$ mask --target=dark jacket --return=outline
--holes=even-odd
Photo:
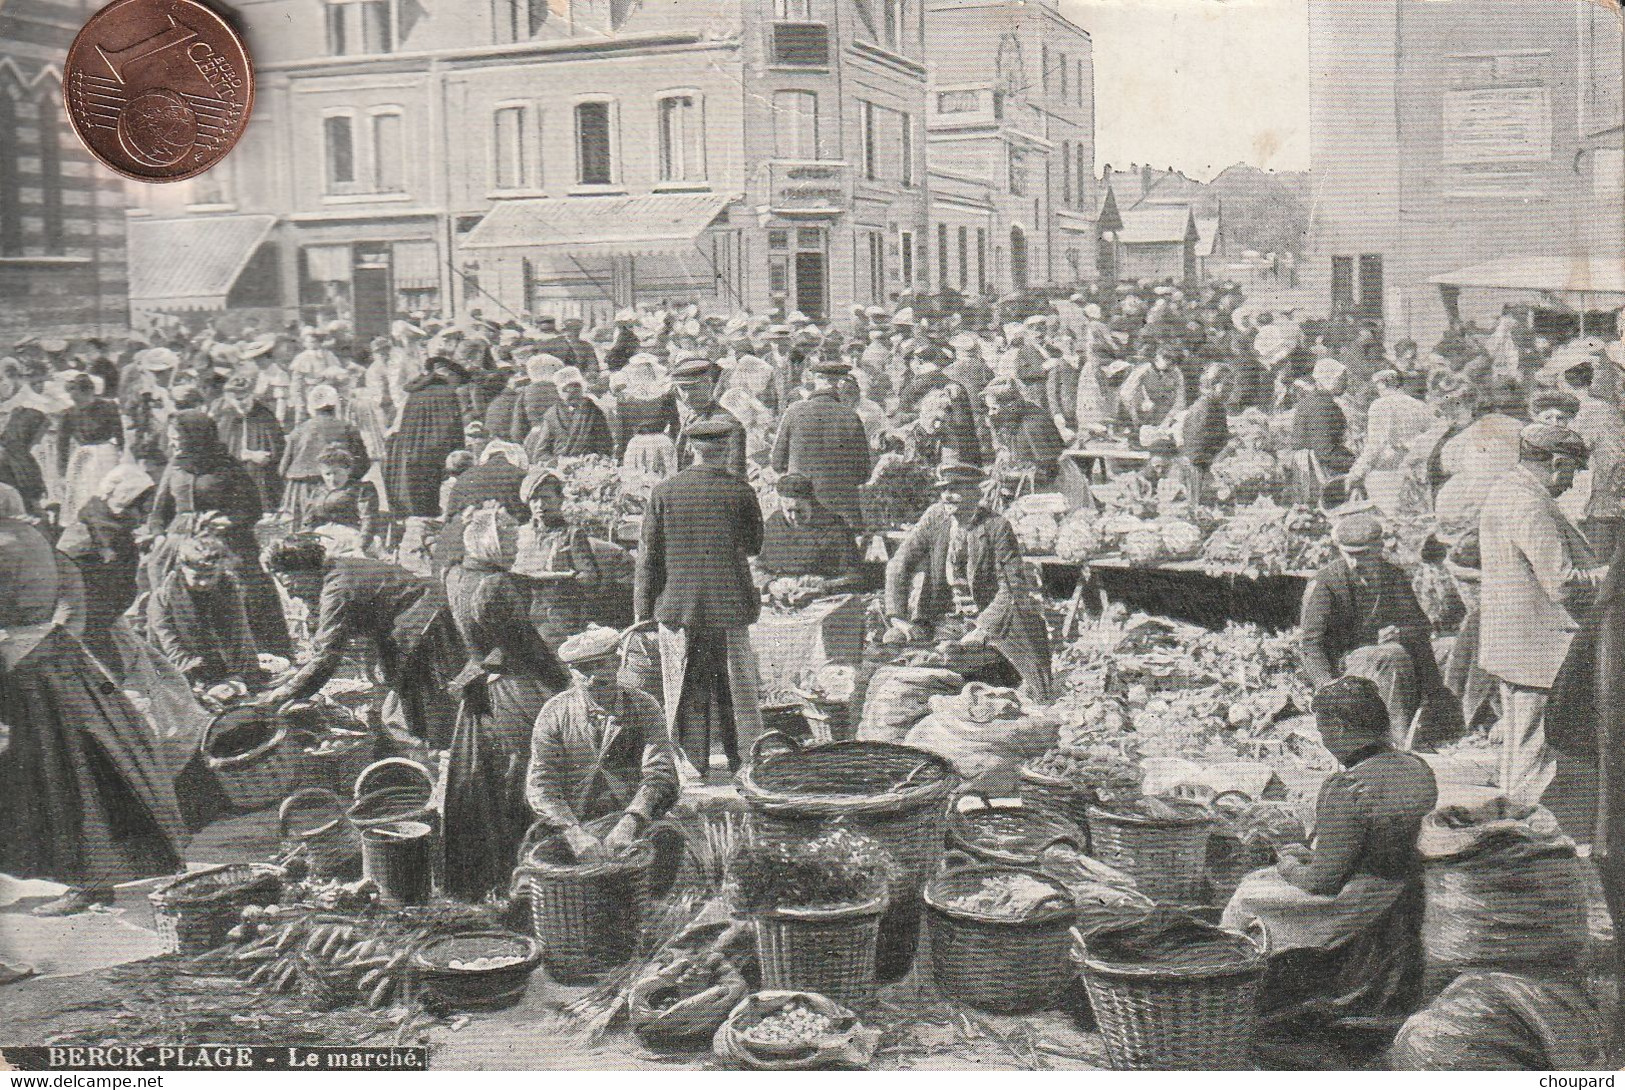
[[[397,432],[391,437],[385,459],[384,476],[392,511],[404,516],[436,516],[440,514],[439,487],[444,477],[446,457],[464,446],[462,407],[456,389],[440,376],[431,373],[411,382]]]
[[[1425,698],[1444,685],[1431,646],[1431,624],[1417,599],[1409,576],[1403,569],[1384,559],[1374,560],[1367,580],[1360,580],[1346,559],[1339,558],[1322,567],[1312,578],[1304,595],[1301,610],[1300,652],[1309,681],[1318,686],[1341,676],[1343,659],[1358,648],[1376,645],[1381,629],[1391,626],[1400,630],[1399,642],[1408,650],[1417,675],[1418,691]]]
[[[1317,457],[1323,470],[1334,475],[1345,473],[1353,466],[1354,457],[1345,444],[1347,425],[1345,414],[1330,394],[1318,389],[1310,389],[1301,395],[1292,415],[1291,450],[1311,450]]]
[[[718,468],[696,465],[659,484],[652,492],[645,509],[636,566],[635,613],[639,620],[655,619],[668,626],[730,628],[746,627],[757,619],[761,605],[749,571],[748,558],[761,552],[764,524],[754,491],[742,479]]]
[[[1031,465],[1037,469],[1036,483],[1042,488],[1054,480],[1065,445],[1053,421],[1043,408],[1024,400],[1020,405],[1010,409],[1002,409],[992,422],[997,450],[1006,458],[1017,465]]]
[[[758,559],[758,567],[771,578],[812,575],[830,579],[848,579],[859,574],[861,565],[854,534],[849,525],[822,505],[815,504],[810,517],[793,527],[782,512],[775,512],[765,520],[763,546]]]
[[[1346,770],[1334,774],[1323,783],[1315,808],[1314,852],[1308,864],[1282,864],[1283,877],[1311,894],[1335,896],[1351,878],[1362,875],[1395,880],[1415,878],[1422,867],[1417,842],[1424,818],[1433,810],[1438,800],[1437,784],[1430,768],[1421,758],[1383,747]]]
[[[470,508],[492,500],[498,502],[516,519],[529,520],[529,509],[521,499],[521,487],[527,473],[513,465],[504,457],[494,455],[490,460],[468,470],[459,476],[448,494],[444,517],[450,519]]]
[[[561,402],[550,408],[538,426],[525,441],[524,446],[530,461],[536,463],[556,458],[594,455],[613,458],[615,451],[614,441],[602,410],[590,400],[584,400],[572,409]]]
[[[242,461],[247,451],[269,451],[270,457],[263,465],[243,464],[260,489],[262,502],[267,508],[280,504],[283,490],[280,468],[287,444],[286,435],[274,413],[256,399],[245,411],[231,405],[218,404],[213,412],[221,442],[234,457]]]
[[[202,591],[189,587],[180,571],[173,571],[149,598],[147,613],[148,636],[166,659],[193,684],[213,685],[234,677],[252,683],[260,676],[256,644],[249,626],[241,588],[234,577],[225,573],[214,589]]]
[[[871,467],[867,435],[860,418],[831,392],[821,391],[793,405],[784,413],[771,455],[772,468],[779,473],[798,473],[811,479],[818,502],[850,526],[863,524],[858,490],[869,478]]]
[[[1228,443],[1229,436],[1226,406],[1210,394],[1203,394],[1189,409],[1182,423],[1180,447],[1182,455],[1200,470],[1210,469]]]

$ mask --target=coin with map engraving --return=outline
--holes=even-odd
[[[253,68],[242,37],[218,14],[194,0],[115,0],[87,21],[68,50],[63,79],[65,105],[74,130],[88,149],[107,167],[127,177],[152,182],[183,180],[203,173],[229,153],[244,131],[253,103]]]

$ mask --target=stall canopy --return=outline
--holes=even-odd
[[[1515,290],[1578,295],[1625,295],[1625,256],[1580,255],[1575,257],[1538,256],[1512,256],[1431,277],[1429,282],[1443,287]]]
[[[629,196],[518,199],[499,201],[469,233],[463,245],[470,249],[518,247],[547,256],[572,257],[632,257],[656,254],[676,254],[690,249],[733,198],[726,195],[706,193]]]
[[[234,284],[276,223],[275,215],[225,215],[173,220],[131,220],[127,226],[130,303],[135,309],[222,310]]]

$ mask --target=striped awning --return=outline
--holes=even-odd
[[[463,244],[464,248],[523,248],[526,252],[578,257],[610,257],[676,253],[688,250],[733,199],[728,195],[708,193],[628,196],[529,198],[499,201],[469,233]]]
[[[135,219],[127,222],[130,305],[138,309],[223,310],[233,285],[275,224],[277,216],[264,214],[197,216],[183,219]]]

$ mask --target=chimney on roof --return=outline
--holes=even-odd
[[[1152,185],[1153,168],[1148,164],[1141,168],[1141,181],[1142,193],[1148,192]]]

